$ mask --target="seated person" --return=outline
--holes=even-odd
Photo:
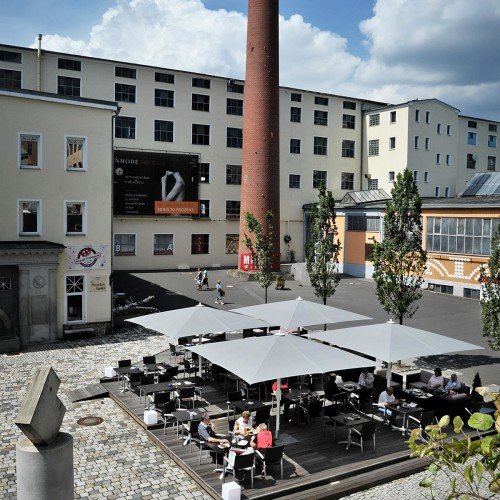
[[[444,380],[441,369],[437,367],[434,371],[434,375],[430,377],[427,387],[429,391],[436,391],[443,390]]]
[[[452,395],[457,394],[457,391],[461,389],[462,384],[458,381],[456,373],[453,373],[450,379],[445,386],[444,390],[449,394],[447,395]]]
[[[236,438],[243,438],[247,434],[249,430],[253,429],[254,424],[251,415],[249,411],[243,411],[241,416],[236,421],[234,427],[234,434]]]
[[[333,372],[332,374],[327,375],[327,379],[325,382],[323,387],[325,395],[325,398],[331,401],[335,399],[340,399],[337,396],[341,394],[345,395],[345,391],[340,390],[335,380],[336,376]]]
[[[362,390],[363,389],[373,389],[374,379],[374,377],[372,373],[371,373],[366,369],[364,369],[361,374],[360,374],[358,383]]]
[[[230,443],[226,437],[219,437],[216,433],[214,424],[210,421],[210,417],[208,413],[205,413],[198,427],[198,431],[199,437],[209,445],[227,445]],[[216,460],[216,453],[211,451],[212,461],[215,462]]]
[[[380,394],[378,401],[379,406],[378,411],[382,412],[386,415],[390,417],[390,422],[395,424],[395,417],[392,411],[387,408],[391,405],[398,404],[400,400],[396,400],[393,394],[393,387],[389,387]]]
[[[260,449],[268,448],[273,446],[273,437],[272,433],[268,429],[266,424],[263,423],[256,427],[257,435],[251,438],[250,447]]]

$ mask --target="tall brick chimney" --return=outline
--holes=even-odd
[[[248,15],[244,114],[243,125],[243,150],[241,199],[240,240],[246,231],[243,213],[250,212],[264,225],[266,212],[271,210],[274,215],[274,243],[275,253],[279,253],[280,243],[279,225],[280,221],[279,141],[279,0],[248,0]],[[244,254],[248,255],[248,249],[240,241],[239,270],[248,270],[252,267],[245,264]]]

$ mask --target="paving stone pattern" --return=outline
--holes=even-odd
[[[117,360],[130,358],[134,361],[140,360],[143,356],[157,353],[168,348],[167,339],[161,335],[130,329],[127,333],[93,339],[35,346],[16,356],[0,356],[0,499],[16,499],[15,446],[22,433],[13,422],[16,416],[33,368],[42,365],[52,365],[62,382],[58,393],[67,410],[61,430],[73,434],[74,443],[75,498],[140,499],[165,498],[182,500],[210,498],[190,477],[152,443],[147,438],[143,430],[109,399],[89,401],[71,404],[64,392],[97,382],[106,366],[116,366]],[[102,424],[90,427],[79,426],[76,421],[83,416],[99,416],[105,420]]]

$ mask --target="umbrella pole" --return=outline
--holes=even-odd
[[[276,439],[279,437],[280,423],[281,398],[281,378],[277,378],[277,383],[276,397],[277,405],[276,426]]]
[[[387,387],[389,387],[391,386],[392,372],[392,362],[388,362],[387,367],[386,375],[387,383]]]
[[[202,358],[199,354],[198,358],[199,362],[199,377],[201,380],[202,376]],[[197,345],[201,346],[202,344],[202,339],[203,335],[201,333],[199,336],[199,344]]]

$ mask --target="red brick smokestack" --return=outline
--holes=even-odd
[[[250,211],[264,225],[266,212],[270,210],[274,213],[274,243],[275,253],[279,253],[280,245],[279,225],[280,221],[279,140],[279,0],[248,0],[248,17],[246,63],[244,118],[243,123],[243,150],[241,200],[240,239],[246,231],[243,214]],[[240,250],[239,269],[246,269],[242,262],[242,254],[248,253],[248,249],[240,242]]]

